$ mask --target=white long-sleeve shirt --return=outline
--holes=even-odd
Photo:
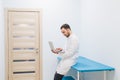
[[[60,53],[59,51],[59,55],[63,58],[61,59],[65,59],[72,58],[73,59],[78,57],[79,55],[79,42],[78,37],[74,34],[72,34],[68,37],[67,42],[65,46],[65,50],[64,48]]]
[[[66,48],[61,51],[62,52],[57,53],[62,57],[62,59],[58,65],[57,68],[57,73],[64,75],[68,72],[72,65],[74,65],[76,62],[76,60],[79,55],[79,41],[77,36],[73,34],[72,34],[68,37],[67,42],[65,47]]]

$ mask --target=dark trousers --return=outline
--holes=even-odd
[[[54,80],[63,80],[61,79],[65,76],[60,74],[59,74],[56,72],[54,76]]]

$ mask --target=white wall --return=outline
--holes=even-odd
[[[81,16],[80,15],[81,21],[81,30],[80,34],[81,38],[81,48],[80,52],[82,55],[98,61],[109,65],[115,67],[115,73],[113,72],[109,73],[109,79],[107,80],[120,80],[120,63],[119,65],[120,57],[120,0],[81,0],[80,4]],[[103,76],[100,72],[99,76],[101,77],[98,77],[98,74],[94,73],[93,72],[93,77],[89,72],[89,76],[87,73],[85,77],[86,79],[84,80],[103,80],[102,76]]]
[[[78,34],[79,33],[78,28],[80,27],[79,23],[80,25],[80,9],[79,11],[80,0],[72,1],[74,0],[23,0],[25,1],[21,0],[3,0],[4,9],[5,7],[10,8],[42,8],[43,10],[43,19],[42,21],[43,25],[42,23],[43,27],[42,25],[43,31],[42,30],[43,34],[43,54],[42,52],[43,56],[43,80],[53,80],[53,78],[57,62],[56,56],[51,53],[48,43],[49,40],[52,40],[54,43],[56,47],[62,47],[66,39],[63,36],[60,31],[60,29],[59,29],[62,24],[67,23],[71,25],[71,27],[76,34]],[[1,80],[3,80],[4,79],[0,79]]]
[[[4,56],[5,58],[4,53],[4,32],[3,19],[3,11],[2,0],[0,0],[0,80],[5,80],[5,75],[3,74],[5,74],[4,61]]]
[[[43,59],[43,80],[52,80],[56,65],[56,56],[55,56],[49,51],[48,40],[53,40],[55,44],[55,46],[59,46],[61,47],[64,43],[65,37],[64,39],[59,30],[60,25],[66,22],[70,24],[73,30],[80,38],[80,54],[84,56],[88,57],[92,59],[109,65],[115,67],[115,72],[112,72],[108,73],[108,80],[119,80],[120,78],[120,66],[119,68],[120,64],[119,65],[120,57],[119,59],[120,53],[120,35],[119,37],[120,31],[120,0],[50,0],[23,0],[25,1],[17,0],[3,0],[4,7],[21,8],[42,8],[43,10]],[[102,80],[103,78],[102,79],[103,74],[101,72],[99,73],[85,73],[84,79],[87,80]],[[3,27],[0,27],[1,33],[0,43],[4,42],[3,41],[2,38],[4,38],[3,31]],[[4,80],[4,76],[3,71],[1,72],[0,70],[0,80]],[[3,58],[4,57],[0,58],[0,64],[5,64],[4,63]],[[3,45],[2,47],[1,45],[0,50],[2,50],[2,56],[3,54]],[[0,65],[0,69],[4,70],[3,66]]]

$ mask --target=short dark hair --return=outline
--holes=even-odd
[[[67,24],[63,24],[60,29],[65,28],[66,29],[70,29],[71,30],[70,26]]]

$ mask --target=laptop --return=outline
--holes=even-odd
[[[51,50],[55,50],[54,46],[52,41],[48,41],[49,45]],[[57,50],[55,51],[60,52],[62,50]]]
[[[52,41],[50,41],[48,42],[51,50],[55,50],[54,46]]]

